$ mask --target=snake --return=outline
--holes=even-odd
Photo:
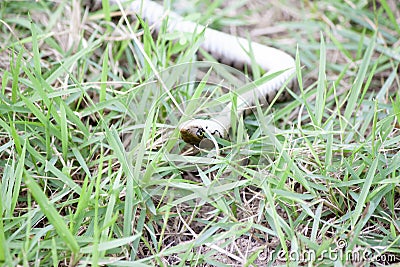
[[[212,55],[212,56],[225,62],[230,62],[237,66],[250,66],[255,63],[265,71],[265,76],[274,76],[264,83],[256,86],[254,89],[240,95],[237,99],[236,112],[240,115],[249,107],[255,105],[258,101],[264,103],[270,103],[277,95],[282,86],[289,85],[293,82],[293,77],[295,72],[296,66],[294,58],[289,54],[279,49],[256,42],[251,42],[247,39],[219,31],[191,21],[186,20],[178,14],[170,10],[167,12],[162,5],[150,0],[137,0],[130,2],[127,7],[130,11],[140,16],[148,23],[152,25],[159,31],[161,27],[162,23],[161,19],[168,15],[167,32],[177,32],[204,34],[204,39],[200,46]],[[198,145],[203,139],[213,137],[227,139],[229,130],[231,126],[231,116],[232,104],[228,103],[219,113],[208,119],[191,119],[183,123],[179,127],[180,137],[187,143],[194,145]],[[111,3],[116,4],[129,1],[125,0],[112,0]],[[288,94],[281,94],[280,99],[287,99]]]

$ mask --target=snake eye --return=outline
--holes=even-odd
[[[204,132],[203,128],[199,128],[196,133],[196,136],[199,138],[203,138],[204,136]]]

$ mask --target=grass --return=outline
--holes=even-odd
[[[0,261],[6,266],[100,266],[162,266],[177,265],[200,266],[251,266],[308,264],[317,266],[384,265],[400,262],[399,184],[400,180],[400,101],[399,97],[400,27],[400,6],[394,1],[282,1],[269,3],[236,1],[225,8],[222,1],[202,1],[178,5],[174,10],[217,29],[238,34],[284,50],[296,57],[298,91],[291,91],[294,100],[286,103],[275,103],[266,109],[258,107],[255,113],[244,118],[232,117],[235,127],[230,141],[221,146],[219,155],[192,153],[179,138],[176,125],[193,115],[197,116],[206,110],[216,112],[229,101],[235,102],[236,97],[222,92],[220,87],[243,86],[249,82],[242,72],[213,63],[194,63],[202,37],[161,31],[158,35],[151,34],[152,28],[109,6],[94,10],[77,1],[4,1],[0,3],[0,66],[1,76],[0,121],[0,247]],[[243,70],[257,79],[260,75],[257,66]],[[202,56],[213,61],[203,50]]]

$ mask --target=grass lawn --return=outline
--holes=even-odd
[[[243,118],[232,115],[233,126],[230,140],[223,141],[218,150],[197,152],[180,140],[177,126],[190,117],[218,111],[238,98],[222,89],[238,89],[249,84],[249,77],[257,81],[263,74],[256,65],[237,70],[217,63],[208,53],[200,49],[202,34],[167,33],[164,26],[159,32],[119,6],[98,5],[92,1],[13,1],[5,0],[0,3],[0,263],[9,266],[266,266],[274,265],[347,266],[378,266],[400,263],[400,4],[397,0],[355,1],[325,0],[317,1],[295,0],[173,1],[171,9],[193,21],[284,50],[297,59],[296,88],[281,88],[289,91],[293,99],[284,103],[274,102],[267,108],[256,107],[253,113]]]

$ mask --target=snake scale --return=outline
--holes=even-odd
[[[184,19],[179,15],[171,11],[166,13],[164,7],[155,2],[147,0],[137,0],[132,2],[128,5],[129,10],[139,15],[150,24],[155,26],[158,31],[161,26],[161,18],[168,14],[167,32],[172,32],[176,31],[193,33],[195,32],[204,34],[204,40],[200,46],[216,58],[221,59],[225,62],[231,62],[235,65],[251,65],[252,61],[248,51],[251,51],[257,64],[266,71],[266,75],[277,73],[280,74],[251,90],[239,96],[237,102],[238,114],[243,113],[245,109],[255,104],[257,100],[261,102],[268,102],[275,97],[278,91],[286,82],[290,82],[295,71],[295,62],[292,56],[278,49],[255,42],[250,42],[246,39],[215,30]],[[209,119],[192,119],[180,125],[180,133],[183,140],[188,143],[196,145],[207,135],[222,138],[227,138],[228,130],[231,126],[231,104],[227,104],[225,108],[217,115]],[[127,0],[111,0],[111,3],[125,2]]]

